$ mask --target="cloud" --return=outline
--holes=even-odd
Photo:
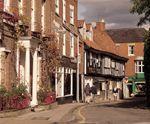
[[[145,30],[149,30],[150,28],[150,24],[145,24],[142,26],[140,27],[147,29]]]
[[[119,25],[116,23],[106,23],[106,28],[108,29],[117,27]]]
[[[87,22],[97,21],[102,18],[104,18],[106,22],[107,27],[110,28],[130,27],[135,27],[137,23],[138,19],[137,15],[134,15],[130,14],[129,9],[130,11],[131,5],[130,0],[79,0],[79,18],[81,19],[85,18]]]

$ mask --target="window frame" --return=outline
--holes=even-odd
[[[144,73],[144,67],[143,60],[139,60],[135,61],[135,73]],[[141,72],[140,70],[141,68]],[[141,63],[140,64],[140,62],[141,62]]]
[[[62,53],[65,57],[66,53],[66,33],[64,33],[63,36],[63,49]]]
[[[74,35],[71,33],[70,34],[70,57],[74,57],[75,55],[74,51],[75,47],[74,43],[75,39]]]
[[[21,0],[19,1],[18,2],[19,14],[22,15],[23,15],[23,3],[22,2],[24,1]]]
[[[66,0],[61,1],[63,2],[63,22],[66,22]]]
[[[131,44],[129,44],[128,47],[128,56],[134,56],[136,54],[134,53],[135,51],[134,52],[135,45]]]
[[[55,13],[59,15],[59,0],[55,0]]]
[[[70,24],[74,25],[74,6],[72,5],[70,5]]]
[[[104,60],[104,64],[105,62],[104,67],[106,68],[110,68],[111,66],[111,59],[109,57],[105,57]]]
[[[115,69],[116,67],[116,62],[115,61],[111,61],[111,68]]]
[[[7,12],[9,11],[10,1],[8,0],[4,0],[4,1],[3,5],[4,3],[3,8],[6,13]]]

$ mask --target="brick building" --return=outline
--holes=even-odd
[[[0,2],[0,85],[4,85],[7,89],[10,89],[14,82],[16,76],[15,71],[15,62],[14,51],[16,38],[14,34],[13,35],[15,24],[15,17],[11,14],[5,11],[3,11],[3,4],[1,0]]]
[[[19,0],[6,0],[3,5],[4,5],[4,11],[14,16],[21,18],[19,22],[20,25],[24,25],[26,28],[26,33],[19,37],[19,41],[14,41],[19,44],[17,48],[16,63],[16,74],[20,78],[20,82],[24,82],[27,86],[28,90],[32,95],[32,103],[37,105],[37,87],[39,87],[40,77],[40,66],[41,62],[40,51],[40,44],[42,40],[49,39],[52,34],[57,35],[57,43],[59,47],[59,50],[61,54],[61,67],[57,68],[56,72],[54,76],[54,80],[51,85],[55,89],[57,97],[61,102],[65,99],[67,100],[74,99],[76,100],[77,86],[76,86],[77,76],[77,65],[77,58],[79,55],[79,40],[77,26],[77,0],[29,0],[27,1],[23,0],[17,1]]]
[[[129,59],[125,66],[126,68],[125,74],[126,76],[127,81],[128,79],[128,85],[127,83],[128,88],[126,90],[130,93],[126,93],[126,97],[129,97],[131,93],[136,93],[137,88],[138,84],[145,83],[144,78],[143,65],[144,47],[144,42],[145,29],[141,28],[125,28],[121,29],[115,29],[107,30],[108,33],[113,40],[116,45],[117,49],[117,52]]]
[[[62,53],[61,56],[62,58],[61,67],[57,69],[57,72],[55,76],[55,86],[55,90],[57,95],[58,101],[62,102],[65,100],[69,101],[73,99],[76,100],[76,93],[77,69],[77,64],[78,48],[77,46],[79,42],[77,26],[77,5],[78,1],[76,0],[51,0],[51,8],[50,12],[51,16],[51,33],[55,33],[57,35],[59,44],[60,52]]]
[[[5,55],[3,54],[8,55],[1,59],[1,67],[3,67],[1,73],[1,84],[5,83],[4,84],[5,86],[10,88],[18,83],[18,78],[20,83],[25,83],[27,87],[28,93],[32,94],[32,98],[31,105],[37,105],[37,83],[39,79],[38,75],[40,74],[39,68],[40,68],[39,44],[41,40],[40,38],[41,30],[41,25],[36,23],[35,18],[39,23],[39,20],[38,20],[41,15],[35,11],[35,10],[40,7],[38,6],[39,4],[34,1],[31,2],[30,0],[27,2],[28,1],[8,0],[3,0],[5,1],[1,1],[2,24],[3,29],[2,38],[2,43],[1,50],[4,51],[2,54]],[[21,32],[17,33],[20,27],[24,27],[23,32]],[[5,82],[2,81],[5,80]],[[25,17],[23,18],[20,17]]]
[[[119,97],[122,98],[122,91],[123,79],[125,76],[125,64],[127,60],[128,59],[123,56],[122,56],[116,52],[116,47],[112,39],[110,38],[105,29],[105,22],[103,21],[96,22],[94,26],[91,25],[93,24],[86,24],[84,20],[79,20],[78,25],[79,31],[84,39],[84,84],[85,86],[88,82],[89,83],[91,87],[94,83],[97,87],[98,91],[97,93],[99,97],[103,99],[112,98],[112,91],[114,87],[118,87],[120,90]]]

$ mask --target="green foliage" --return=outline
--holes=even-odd
[[[27,87],[22,83],[17,86],[14,86],[12,89],[12,93],[16,95],[20,95],[25,94],[27,93],[27,89],[26,91]]]
[[[146,36],[145,37],[144,53],[144,72],[146,84],[146,92],[147,102],[147,106],[150,106],[150,28],[149,31],[148,31]],[[144,24],[148,22],[149,24],[150,20],[150,0],[131,0],[131,1],[133,4],[131,11],[131,13],[138,13],[136,14],[140,15],[140,20],[139,18],[138,26]]]
[[[59,67],[61,63],[61,58],[60,54],[59,45],[57,41],[57,37],[55,35],[51,34],[48,39],[43,39],[43,40],[41,44],[41,54],[42,58],[41,65],[41,82],[43,83],[45,82],[50,84],[51,83],[50,80],[50,75],[55,72],[56,67]]]
[[[150,0],[131,0],[132,4],[132,7],[130,12],[133,13],[138,13],[136,14],[140,15],[140,20],[139,18],[138,26],[147,23],[145,22],[150,22]]]
[[[146,90],[147,102],[147,106],[150,107],[150,28],[149,31],[148,31],[146,36],[145,39],[144,54],[144,71],[146,83]]]
[[[2,85],[0,85],[0,95],[2,95],[2,96],[6,94],[4,93],[8,93],[7,92],[6,88]]]
[[[144,54],[144,68],[145,76],[146,80],[149,80],[150,82],[150,29],[147,33],[146,37],[145,38]]]
[[[38,99],[37,97],[39,103],[42,103],[47,96],[47,93],[51,92],[50,84],[49,86],[46,82],[44,85],[43,83],[40,87],[40,89],[37,94]]]

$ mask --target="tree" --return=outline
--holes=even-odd
[[[146,35],[145,38],[144,53],[144,69],[146,84],[146,90],[147,102],[147,106],[149,106],[150,108],[150,30],[149,30]]]
[[[150,20],[150,0],[131,0],[133,6],[132,7],[130,12],[134,14],[134,13],[138,13],[136,14],[140,15],[140,20],[139,18],[138,26],[144,24],[148,22],[149,24]]]
[[[146,85],[146,92],[147,102],[147,106],[150,107],[150,28],[149,31],[148,30],[145,36],[144,54],[144,70]],[[139,21],[137,25],[139,26],[147,23],[150,23],[150,0],[131,0],[133,7],[132,5],[131,13],[134,13],[132,14],[137,13],[139,16],[140,14],[140,18]]]

